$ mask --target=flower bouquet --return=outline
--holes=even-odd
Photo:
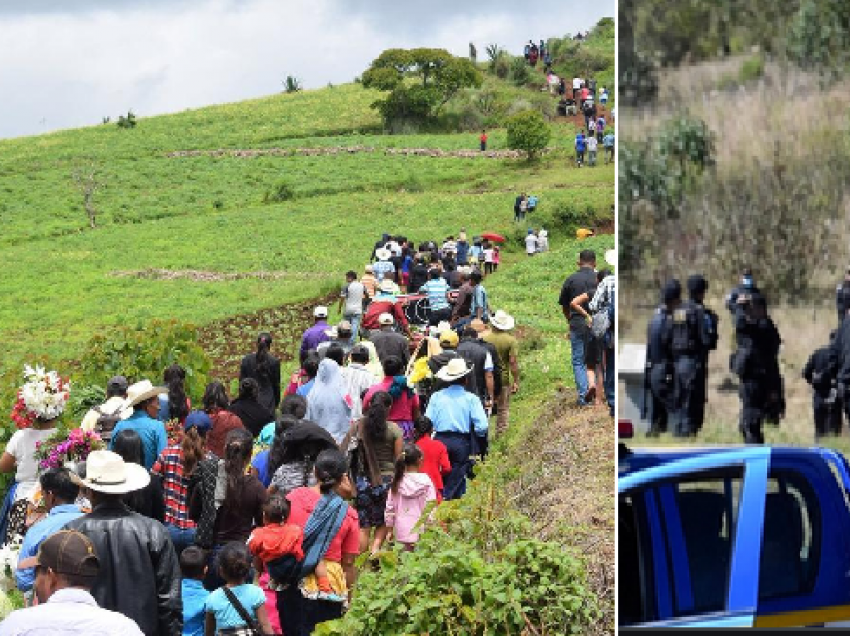
[[[182,438],[183,426],[177,418],[172,418],[165,423],[165,427],[167,436],[167,442],[168,446],[172,446],[178,444]]]
[[[16,588],[16,582],[14,572],[17,567],[18,558],[22,543],[24,537],[17,537],[16,539],[0,547],[0,578],[0,590],[4,592],[10,591]]]
[[[48,421],[59,417],[63,412],[68,399],[71,386],[68,379],[60,377],[56,371],[46,371],[44,367],[39,366],[33,367],[26,364],[24,370],[25,384],[18,390],[17,399],[9,416],[19,429],[29,428],[38,420]]]
[[[68,463],[84,462],[92,450],[105,450],[105,445],[100,436],[95,431],[87,431],[77,428],[68,432],[60,430],[46,440],[36,443],[35,457],[38,462],[39,469],[42,471],[63,466]]]

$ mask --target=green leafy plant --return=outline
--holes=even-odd
[[[128,129],[136,127],[136,116],[132,111],[128,111],[127,116],[119,115],[116,125],[120,128]]]
[[[302,84],[300,80],[294,76],[288,74],[283,82],[285,93],[293,93],[298,92],[302,90]]]
[[[295,192],[293,187],[287,180],[281,180],[274,184],[274,186],[264,194],[263,201],[265,203],[277,203],[291,200],[295,198]]]
[[[95,406],[103,403],[106,399],[106,392],[102,384],[81,385],[74,385],[66,407],[66,413],[72,422],[79,423],[88,411]]]
[[[177,363],[186,370],[186,393],[196,397],[202,395],[206,385],[210,362],[208,356],[198,344],[198,331],[194,325],[181,323],[176,320],[154,320],[147,323],[140,323],[134,326],[118,326],[105,333],[97,334],[90,340],[87,348],[80,360],[82,379],[91,384],[104,384],[109,377],[123,374],[131,384],[146,378],[157,384],[167,366]]]
[[[507,141],[509,148],[526,152],[529,161],[533,161],[540,152],[545,149],[551,135],[550,127],[545,122],[541,113],[537,111],[524,111],[516,114],[507,120]]]
[[[524,86],[530,82],[531,74],[529,66],[523,57],[513,57],[511,62],[510,73],[511,79],[516,86]]]

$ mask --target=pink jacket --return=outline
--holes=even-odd
[[[385,517],[386,526],[394,529],[396,540],[403,543],[415,543],[419,537],[418,529],[413,531],[429,501],[436,501],[436,490],[429,476],[424,473],[406,473],[399,485],[396,493],[389,491],[386,504]]]

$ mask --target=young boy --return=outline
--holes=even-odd
[[[198,546],[192,545],[187,547],[180,553],[179,560],[183,579],[181,592],[183,607],[183,636],[204,636],[205,604],[209,593],[203,586],[203,580],[207,570],[207,554]]]

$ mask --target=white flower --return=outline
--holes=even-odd
[[[60,376],[54,369],[47,373],[43,367],[37,365],[35,368],[25,364],[24,373],[26,381],[19,391],[28,411],[45,420],[53,419],[62,414],[69,396],[70,383],[63,384]]]

